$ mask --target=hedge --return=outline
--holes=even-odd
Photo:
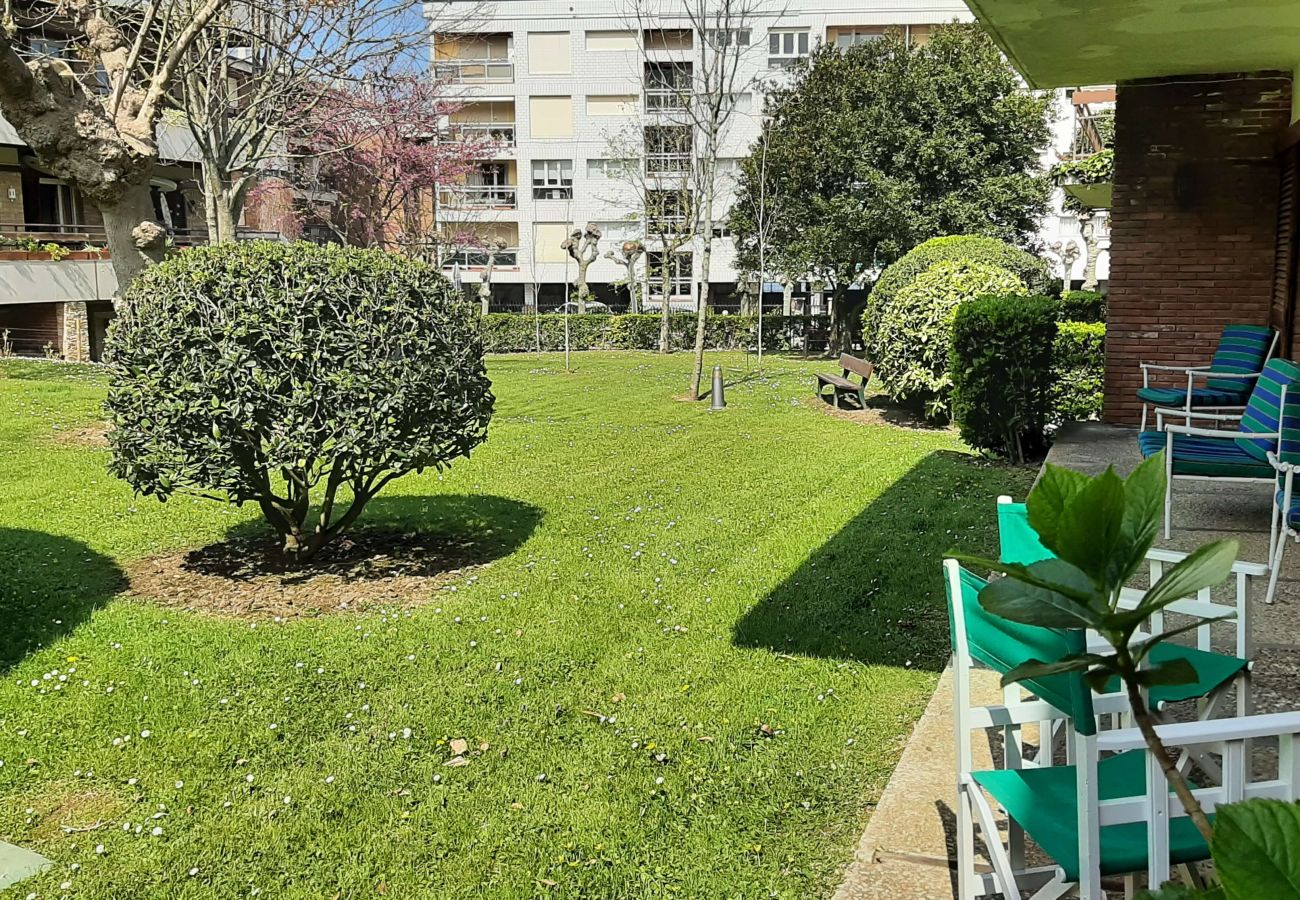
[[[1054,428],[1071,421],[1082,421],[1100,418],[1102,411],[1106,325],[1099,322],[1060,322],[1055,342],[1051,376],[1051,410],[1048,426]]]
[[[1053,292],[1056,282],[1047,263],[1042,259],[998,239],[975,235],[936,237],[919,245],[887,267],[873,286],[863,315],[864,343],[874,357],[881,353],[875,338],[884,309],[897,295],[920,275],[939,262],[974,262],[997,266],[1012,273],[1020,279],[1030,294],[1045,294]]]
[[[959,306],[953,319],[950,370],[952,382],[951,399],[952,414],[964,440],[972,446],[1010,457],[1019,463],[1043,449],[1052,391],[1053,344],[1056,337],[1058,305],[1054,299],[1041,296],[983,296]]]
[[[1059,300],[1058,321],[1067,322],[1096,323],[1105,322],[1107,307],[1105,295],[1098,292],[1084,291],[1064,291]]]
[[[569,347],[575,350],[619,349],[628,350],[658,350],[661,318],[658,313],[617,315],[586,313],[568,315]],[[557,314],[492,313],[484,317],[484,341],[487,352],[504,353],[565,349],[565,317]],[[827,338],[830,323],[829,316],[797,316],[765,315],[763,319],[764,350],[793,350],[806,348],[810,339],[820,348]],[[706,346],[716,350],[736,350],[756,347],[757,315],[710,315],[706,321]],[[670,348],[674,350],[690,349],[695,345],[696,313],[670,313]]]
[[[1061,307],[1051,298],[1010,295],[979,298],[960,307],[954,319],[951,363],[953,416],[966,442],[979,449],[1021,460],[1046,448],[1053,432],[1066,422],[1099,418],[1102,408],[1105,330],[1104,323],[1055,321]]]

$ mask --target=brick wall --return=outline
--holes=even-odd
[[[1268,323],[1270,310],[1279,177],[1274,141],[1290,120],[1291,76],[1267,73],[1242,76],[1209,76],[1124,84],[1118,90],[1104,418],[1117,422],[1137,422],[1141,408],[1133,393],[1141,384],[1139,361],[1189,365],[1208,363],[1222,325],[1232,322]]]

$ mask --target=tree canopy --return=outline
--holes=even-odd
[[[843,318],[843,291],[865,280],[927,238],[949,234],[981,234],[1021,245],[1029,243],[1052,190],[1038,159],[1049,138],[1049,98],[1028,91],[988,36],[977,25],[953,24],[937,28],[929,44],[909,47],[898,34],[847,49],[823,46],[785,84],[768,92],[765,130],[743,163],[730,225],[737,239],[740,266],[758,271],[757,210],[761,201],[772,220],[766,243],[767,273],[821,280],[836,298],[837,318]]]

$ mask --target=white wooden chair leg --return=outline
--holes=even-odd
[[[1169,433],[1167,439],[1166,462],[1166,487],[1164,513],[1164,536],[1167,541],[1171,536],[1172,502],[1173,472],[1173,458],[1172,433]]]
[[[1288,535],[1284,533],[1277,542],[1277,546],[1273,557],[1271,561],[1268,586],[1265,599],[1266,603],[1272,605],[1275,601],[1275,597],[1280,568],[1283,558]]]

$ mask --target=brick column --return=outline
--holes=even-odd
[[[1116,111],[1116,157],[1111,239],[1104,417],[1107,421],[1136,423],[1141,409],[1134,393],[1141,383],[1139,361],[1192,365],[1208,363],[1222,326],[1232,322],[1269,323],[1279,178],[1274,141],[1291,119],[1291,75],[1264,74],[1204,76],[1129,83],[1119,86]]]

